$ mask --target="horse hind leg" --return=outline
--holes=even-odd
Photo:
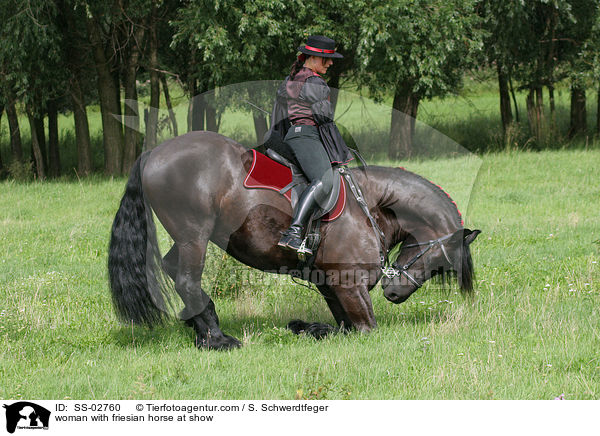
[[[222,332],[219,327],[219,322],[213,302],[201,287],[201,278],[204,266],[207,247],[207,240],[181,244],[176,244],[165,257],[163,264],[168,273],[174,271],[173,267],[175,258],[177,258],[177,271],[175,277],[175,287],[185,306],[180,316],[189,326],[193,327],[196,333],[196,347],[223,350],[241,346],[240,341]]]

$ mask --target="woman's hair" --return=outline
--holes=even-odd
[[[289,76],[291,81],[292,80],[293,80],[302,67],[306,59],[306,55],[304,54],[300,54],[297,59],[292,65],[291,70]]]

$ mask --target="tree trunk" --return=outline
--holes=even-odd
[[[1,123],[1,118],[4,111],[4,105],[2,104],[0,104],[0,121]],[[3,170],[3,163],[1,153],[0,151],[0,174]]]
[[[267,121],[265,115],[262,113],[253,112],[253,118],[256,137],[257,144],[262,144],[264,141],[264,137],[268,130]]]
[[[255,131],[257,144],[262,144],[264,141],[264,137],[268,130],[267,120],[264,113],[253,108],[251,110],[252,112]],[[260,97],[260,91],[252,88],[249,91],[249,96],[252,102],[258,102]]]
[[[420,98],[414,94],[409,87],[397,87],[394,95],[392,117],[391,117],[390,140],[388,152],[388,156],[392,159],[398,159],[409,158],[413,151],[413,140],[415,129],[415,123]]]
[[[554,87],[551,83],[551,85],[548,85],[549,99],[550,110],[551,118],[551,129],[552,133],[557,131],[556,116],[556,108],[554,92]]]
[[[122,127],[118,118],[120,113],[119,102],[116,98],[118,92],[115,88],[114,76],[110,70],[110,64],[104,50],[101,29],[95,17],[88,17],[86,20],[87,29],[92,48],[97,74],[97,84],[102,117],[104,150],[105,172],[110,175],[120,175],[122,171],[122,159],[124,144]]]
[[[208,103],[205,107],[206,119],[206,130],[209,131],[218,132],[218,126],[217,113],[216,109],[213,104]]]
[[[140,124],[138,99],[136,82],[140,56],[140,44],[143,37],[144,31],[142,26],[137,26],[134,32],[134,36],[129,44],[125,61],[125,75],[124,79],[125,97],[125,104],[124,113],[126,122],[125,124],[123,166],[123,173],[129,173],[141,149],[140,138]]]
[[[149,54],[150,92],[150,104],[148,120],[146,127],[146,145],[147,149],[152,149],[157,145],[158,125],[158,118],[160,103],[160,82],[158,68],[158,48],[156,7],[153,2],[150,21],[149,36]]]
[[[513,121],[508,83],[508,79],[506,75],[503,71],[501,63],[497,63],[497,70],[499,87],[500,101],[500,108],[503,132],[506,133],[510,125]]]
[[[508,81],[510,89],[510,91],[513,103],[515,112],[515,119],[516,123],[520,123],[520,119],[519,110],[514,89],[511,76],[509,73],[508,77]]]
[[[596,127],[596,132],[600,137],[600,86],[597,93],[597,108]]]
[[[330,100],[334,113],[336,108],[339,94],[339,86],[341,71],[337,69],[332,69],[329,80],[328,81],[328,85],[331,91],[330,96]]]
[[[531,134],[535,139],[537,144],[540,145],[543,143],[544,135],[543,99],[541,87],[531,87],[526,99],[529,125]]]
[[[202,96],[195,95],[192,99],[192,130],[195,131],[205,130],[205,123],[204,121],[206,109],[206,105]]]
[[[162,84],[164,96],[165,96],[165,100],[168,110],[172,128],[172,133],[174,137],[178,136],[178,127],[176,118],[170,97],[167,80],[165,75],[161,73],[160,78]]]
[[[46,136],[44,124],[44,118],[43,114],[41,115],[34,115],[34,119],[38,145],[40,149],[42,158],[44,165],[44,170],[46,170],[48,166],[47,147],[46,140]],[[37,163],[37,160],[34,155],[34,151],[32,148],[31,153],[32,160]],[[46,171],[43,172],[46,173]]]
[[[35,169],[38,180],[45,180],[45,168],[36,127],[36,120],[29,109],[27,112],[31,133],[32,153],[34,157]]]
[[[76,142],[77,144],[78,174],[84,176],[89,175],[92,171],[91,146],[89,127],[85,102],[79,79],[78,74],[74,74],[72,81],[71,79],[70,94],[74,119]]]
[[[48,146],[49,158],[48,173],[50,177],[56,177],[60,176],[61,169],[60,164],[60,159],[58,139],[58,112],[56,100],[50,100],[48,103]]]
[[[578,85],[572,85],[571,90],[571,99],[570,122],[570,128],[568,133],[568,137],[571,138],[581,134],[585,134],[587,130],[586,94],[585,88]]]
[[[188,128],[192,131],[200,131],[205,129],[205,124],[204,120],[205,116],[205,108],[206,104],[204,100],[206,96],[202,95],[199,95],[199,91],[197,81],[194,79],[190,79],[190,90],[191,94],[190,99],[190,106],[188,114],[189,117],[188,122]]]
[[[18,160],[19,162],[23,162],[23,153],[21,137],[18,118],[15,103],[16,102],[12,101],[6,107],[7,116],[9,124],[10,136],[11,151],[13,160]]]
[[[87,42],[83,36],[76,30],[83,21],[76,21],[74,11],[70,8],[62,0],[57,3],[60,11],[59,17],[60,25],[63,29],[63,31],[67,61],[66,64],[71,74],[69,92],[74,121],[76,143],[77,149],[77,175],[88,176],[92,171],[91,145],[88,121],[85,100],[81,85],[84,81],[83,77],[82,70],[86,63],[83,53],[87,50]]]

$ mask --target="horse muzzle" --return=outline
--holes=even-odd
[[[387,286],[383,286],[383,293],[385,298],[389,301],[395,304],[400,304],[407,300],[410,296],[417,288],[413,286],[409,286],[395,285],[391,283]]]

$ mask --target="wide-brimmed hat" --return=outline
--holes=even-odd
[[[335,52],[335,41],[332,39],[324,36],[316,35],[312,35],[308,37],[306,45],[298,48],[301,53],[311,56],[315,56],[329,58],[344,58],[341,54]]]

